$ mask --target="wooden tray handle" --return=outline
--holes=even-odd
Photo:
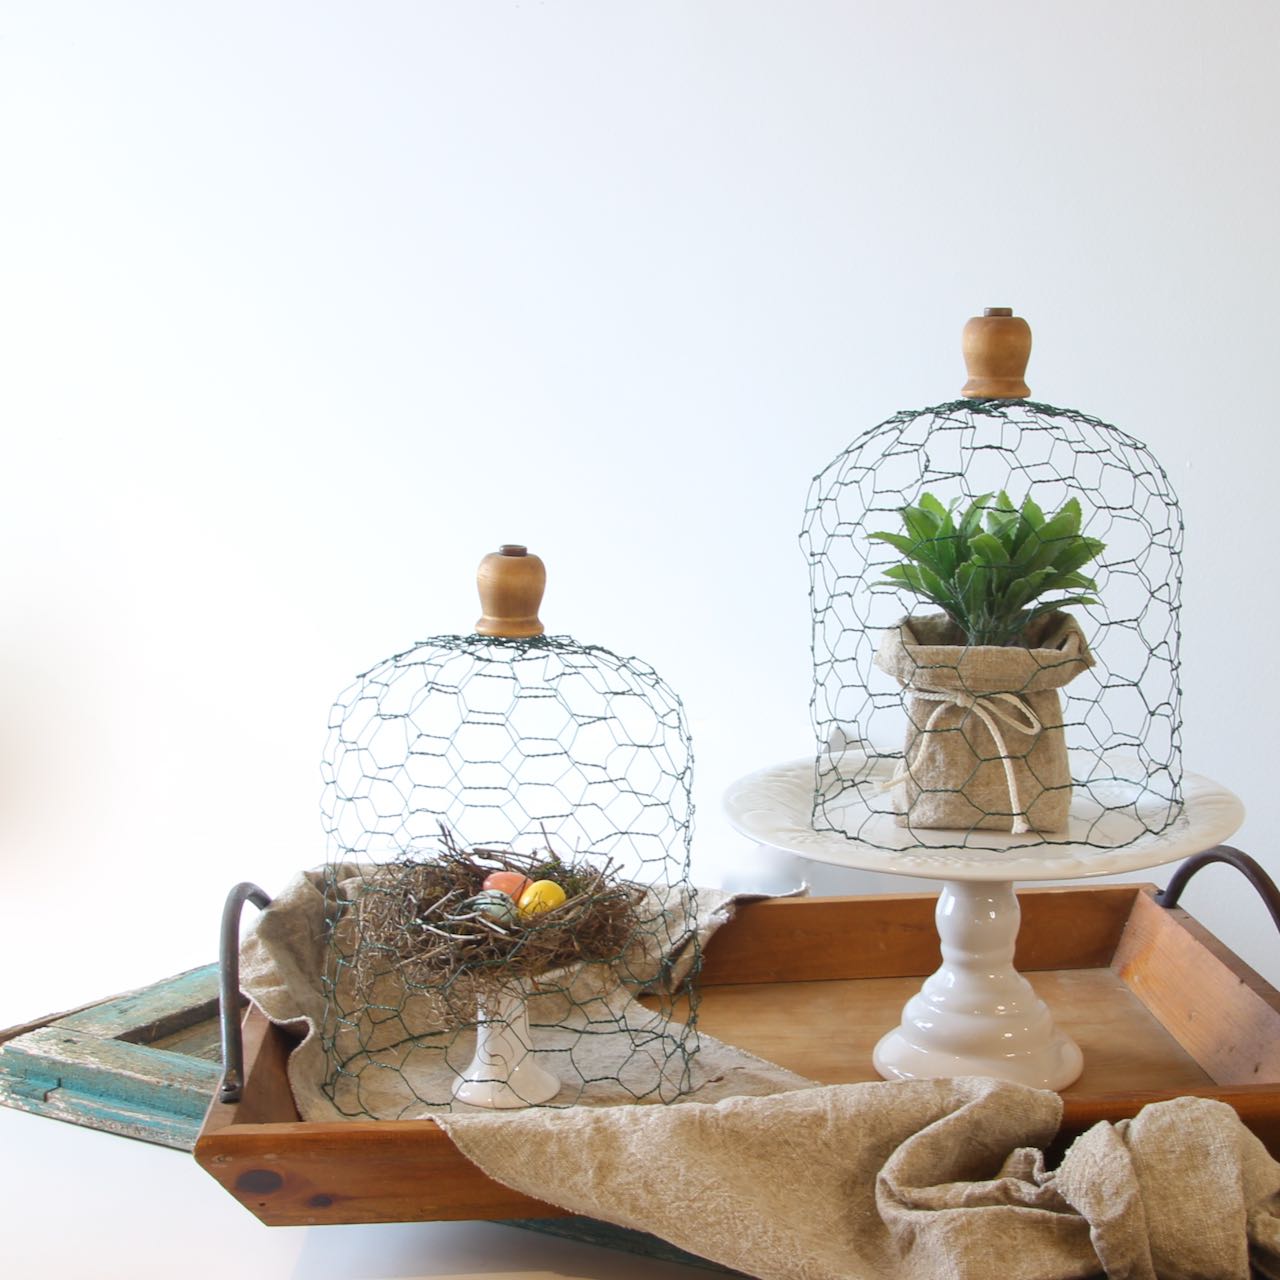
[[[1166,889],[1155,895],[1155,900],[1161,907],[1172,908],[1176,906],[1189,880],[1205,866],[1219,862],[1229,865],[1240,871],[1262,898],[1267,907],[1276,926],[1280,931],[1280,890],[1265,869],[1253,858],[1230,846],[1220,845],[1188,858],[1178,866]]]
[[[240,1019],[244,1002],[239,985],[239,937],[242,911],[245,900],[251,901],[260,909],[267,909],[272,899],[259,887],[249,882],[242,882],[232,889],[225,902],[221,923],[219,961],[219,997],[223,1074],[218,1096],[221,1102],[234,1103],[240,1101],[244,1075],[243,1043]]]

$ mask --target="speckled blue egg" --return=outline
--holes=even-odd
[[[516,905],[508,894],[498,890],[485,890],[464,903],[464,910],[476,912],[499,924],[512,924],[517,921],[518,913]]]

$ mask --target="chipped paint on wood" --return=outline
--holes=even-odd
[[[38,1114],[184,1150],[192,1150],[199,1126],[221,1075],[217,1012],[217,965],[207,965],[145,988],[0,1034],[0,1103]]]

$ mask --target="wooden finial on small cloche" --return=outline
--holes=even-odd
[[[1015,399],[1030,396],[1030,390],[1025,381],[1025,373],[1031,349],[1031,332],[1028,323],[1007,307],[986,308],[983,316],[971,318],[964,327],[962,338],[963,353],[969,378],[962,390],[962,396],[977,399]]]
[[[539,557],[528,552],[524,545],[506,544],[483,558],[477,571],[477,584],[483,612],[474,629],[481,635],[512,638],[536,636],[545,633],[538,614],[546,583],[545,566]]]

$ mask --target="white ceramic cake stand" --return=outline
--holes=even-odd
[[[495,1109],[515,1109],[543,1103],[554,1097],[560,1088],[560,1080],[540,1065],[536,1058],[529,1026],[525,991],[514,985],[508,989],[486,995],[481,999],[478,1013],[475,1050],[471,1062],[454,1083],[452,1093],[458,1101],[474,1106]]]
[[[941,942],[942,964],[904,1008],[901,1024],[881,1039],[874,1053],[875,1069],[888,1080],[979,1074],[1058,1091],[1076,1080],[1082,1068],[1081,1050],[1054,1022],[1048,1008],[1012,964],[1020,914],[1013,882],[1081,878],[1145,869],[1199,853],[1229,838],[1243,822],[1243,806],[1234,794],[1203,776],[1185,774],[1182,816],[1159,834],[1146,833],[1136,788],[1125,784],[1092,785],[1093,797],[1077,786],[1066,832],[1051,838],[990,832],[928,831],[898,827],[892,814],[871,812],[852,787],[841,800],[843,825],[860,833],[858,839],[812,827],[816,766],[812,758],[763,770],[739,780],[726,792],[725,807],[733,827],[754,840],[822,863],[943,881],[935,917]],[[886,757],[870,761],[872,782],[890,779],[898,761]],[[847,768],[867,763],[846,752]],[[1124,805],[1136,805],[1136,813],[1123,814]]]

